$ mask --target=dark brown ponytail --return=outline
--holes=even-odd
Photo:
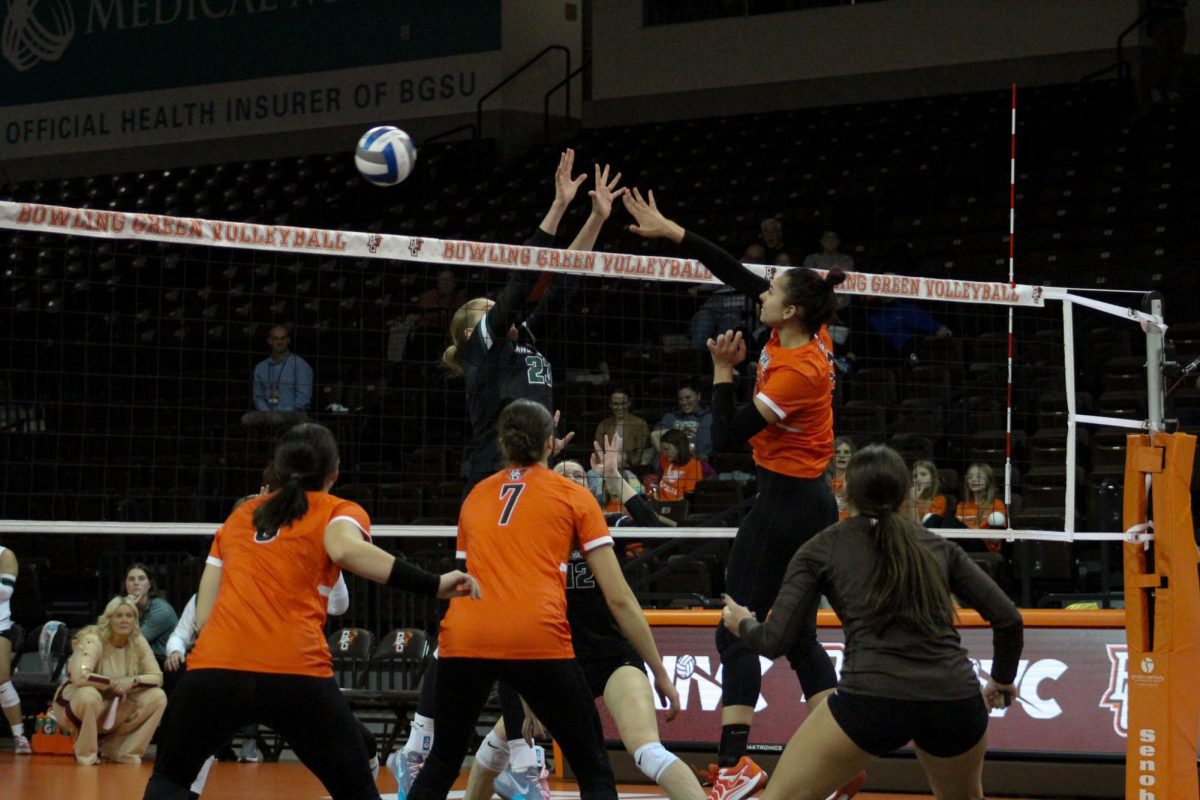
[[[321,491],[338,466],[338,449],[332,433],[325,427],[311,422],[294,426],[284,433],[276,447],[271,469],[274,476],[279,482],[277,490],[253,512],[253,520],[256,530],[265,534],[271,534],[303,516],[308,510],[307,491]]]

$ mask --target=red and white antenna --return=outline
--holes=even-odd
[[[1004,498],[1006,509],[1009,509],[1007,527],[1011,528],[1012,478],[1012,438],[1014,323],[1013,309],[1011,305],[1008,310],[1006,432],[1006,449]],[[1016,93],[1017,88],[1015,82],[1011,87],[1010,156],[1010,196],[1008,277],[1011,286],[1015,286],[1014,267],[1015,241],[1015,165],[1017,124],[1016,119],[1017,108]]]

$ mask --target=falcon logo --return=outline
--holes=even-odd
[[[1110,661],[1110,677],[1109,684],[1099,703],[1100,707],[1109,709],[1113,714],[1113,728],[1117,735],[1126,738],[1128,734],[1128,650],[1127,645],[1107,645],[1107,654]]]
[[[6,60],[19,72],[27,71],[42,61],[57,61],[63,54],[73,39],[75,32],[75,21],[70,0],[8,0],[8,11],[0,37],[0,48]]]
[[[358,631],[354,629],[346,629],[341,632],[338,643],[338,648],[340,652],[347,652],[352,648],[354,643],[358,636]]]
[[[367,247],[370,253],[377,253],[382,243],[383,239],[382,235],[376,234],[369,234],[367,237]]]
[[[419,255],[423,246],[423,239],[420,237],[412,237],[409,242],[408,249],[411,256],[415,257]]]

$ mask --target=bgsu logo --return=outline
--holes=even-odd
[[[346,629],[341,632],[338,643],[338,649],[342,652],[346,652],[350,650],[358,636],[358,631],[354,629]]]
[[[408,647],[412,639],[412,632],[406,630],[396,635],[393,644],[393,649],[395,653],[403,653]]]
[[[411,256],[415,257],[419,255],[423,247],[423,239],[420,237],[414,237],[410,239],[408,248]]]
[[[1113,729],[1120,736],[1127,739],[1128,731],[1128,652],[1127,645],[1110,645],[1106,645],[1110,666],[1110,676],[1109,685],[1100,701],[1100,706],[1108,708],[1113,714]]]
[[[370,253],[374,254],[378,251],[382,243],[383,239],[382,235],[378,234],[369,234],[367,237],[367,247]]]

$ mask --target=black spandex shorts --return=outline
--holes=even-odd
[[[0,638],[8,639],[14,647],[16,644],[17,629],[14,626],[0,632]],[[16,654],[14,654],[14,663],[16,659]]]
[[[641,657],[630,647],[626,647],[611,657],[591,659],[579,659],[578,662],[583,671],[588,686],[594,697],[598,698],[603,696],[607,682],[617,669],[624,666],[631,666],[645,673],[645,664]]]
[[[911,741],[922,750],[936,757],[947,758],[961,755],[975,746],[987,731],[988,713],[980,694],[964,699],[943,701],[914,701],[847,693],[837,690],[827,700],[834,719],[852,741],[861,749],[875,756],[882,756],[902,747]]]

